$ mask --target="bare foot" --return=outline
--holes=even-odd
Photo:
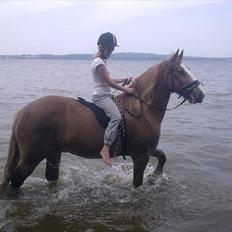
[[[107,151],[102,150],[100,153],[100,155],[101,155],[104,162],[109,165],[112,165],[112,160],[110,159],[109,152]]]

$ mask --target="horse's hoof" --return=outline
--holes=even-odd
[[[163,175],[163,171],[161,170],[155,170],[154,173],[154,175],[160,176]]]
[[[138,189],[141,185],[142,187],[142,183],[133,183],[133,187],[136,189]]]
[[[9,185],[5,186],[3,187],[5,188],[1,188],[0,191],[0,199],[13,199],[18,196],[19,190],[20,189],[14,189]]]
[[[3,185],[0,185],[0,197],[4,196],[6,191],[7,186]]]
[[[0,190],[0,199],[3,199],[4,195],[4,192],[1,188]]]
[[[9,185],[8,188],[7,192],[10,194],[15,194],[19,192],[19,187],[13,186],[14,185]]]

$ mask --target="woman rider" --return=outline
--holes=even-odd
[[[104,144],[100,152],[103,160],[106,164],[112,165],[112,162],[110,158],[109,150],[110,146],[113,142],[116,136],[118,127],[121,120],[121,116],[117,106],[112,99],[111,88],[123,91],[129,94],[133,94],[133,88],[127,88],[118,84],[126,81],[126,78],[120,79],[115,79],[111,78],[108,70],[106,64],[107,59],[109,58],[117,45],[117,41],[115,36],[109,32],[105,33],[101,34],[97,42],[98,47],[98,51],[93,61],[92,62],[91,69],[94,81],[94,87],[92,95],[92,99],[95,104],[99,107],[103,109],[106,114],[110,119],[109,123],[105,131],[104,138]]]

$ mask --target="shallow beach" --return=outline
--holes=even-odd
[[[191,105],[186,103],[176,110],[166,112],[162,127],[160,142],[158,147],[166,153],[168,159],[163,177],[155,177],[153,173],[157,162],[156,158],[151,158],[145,172],[144,185],[136,190],[132,185],[133,164],[129,156],[125,162],[121,157],[113,159],[114,164],[111,169],[100,160],[90,160],[74,156],[65,152],[62,157],[59,182],[55,183],[48,183],[44,176],[46,162],[42,162],[25,182],[18,194],[12,194],[0,200],[0,231],[38,232],[51,230],[58,231],[84,231],[88,232],[99,231],[122,231],[191,232],[230,232],[232,228],[232,187],[231,183],[232,165],[232,141],[231,137],[232,125],[232,61],[226,60],[189,60],[185,62],[204,85],[206,96],[202,104]],[[0,59],[0,181],[2,180],[13,119],[17,111],[30,102],[43,96],[56,95],[74,97],[79,96],[91,100],[92,81],[90,71],[90,60],[38,60]],[[125,61],[116,60],[109,62],[110,71],[117,77],[136,77],[158,61]],[[180,102],[174,93],[170,101],[169,107],[173,107]]]

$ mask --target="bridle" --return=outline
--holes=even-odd
[[[161,111],[168,111],[176,109],[181,106],[184,102],[189,99],[193,91],[193,90],[201,84],[202,83],[197,80],[195,80],[192,82],[184,86],[179,93],[179,94],[178,98],[182,97],[184,98],[183,101],[174,107],[170,108],[164,108],[160,106],[153,106],[153,108],[155,108]],[[145,101],[145,100],[141,98],[140,94],[137,88],[131,78],[132,86],[136,91],[136,95],[134,94],[130,95],[138,99],[140,103],[141,110],[140,114],[136,115],[124,107],[125,111],[131,116],[136,118],[141,117],[144,113],[144,109],[143,104],[150,106],[150,104]],[[171,89],[173,89],[174,89],[174,82],[173,77],[171,77],[172,81],[171,82]],[[179,78],[174,78],[178,81],[179,81]],[[174,92],[171,90],[171,94],[172,93]]]
[[[197,80],[196,80],[192,81],[192,82],[188,84],[183,87],[182,88],[178,94],[179,94],[178,99],[182,97],[184,98],[182,102],[176,106],[170,109],[166,109],[166,110],[170,110],[175,109],[182,105],[185,101],[189,99],[194,89],[195,87],[196,89],[199,85],[203,84]],[[174,77],[175,78],[171,77],[171,89],[170,87],[171,93],[175,92],[172,90],[175,89],[174,84],[174,79],[177,81],[178,82],[180,82],[180,80],[177,74],[174,74]]]
[[[201,85],[201,82],[197,81],[199,80],[194,80],[193,82],[189,84],[184,86],[181,91],[180,90],[179,97],[177,98],[183,97],[187,100],[190,96],[194,88],[199,87],[197,86]]]

